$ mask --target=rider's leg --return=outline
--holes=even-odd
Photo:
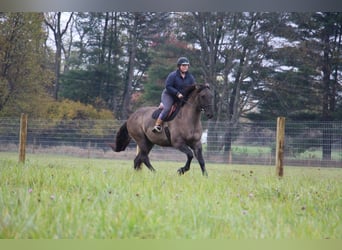
[[[163,121],[160,117],[160,114],[159,117],[158,117],[152,130],[154,133],[160,133],[162,131],[162,127]]]
[[[174,101],[172,96],[171,96],[164,90],[162,93],[161,97],[161,101],[163,105],[163,109],[160,114],[157,120],[156,121],[155,125],[152,130],[152,131],[156,133],[160,133],[162,130],[162,126],[163,122],[169,113],[171,109],[172,105]]]

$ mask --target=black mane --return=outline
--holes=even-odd
[[[210,89],[209,84],[194,84],[190,86],[185,89],[185,95],[186,99],[189,97],[194,90],[197,90],[197,93],[201,92],[203,89],[208,88]]]

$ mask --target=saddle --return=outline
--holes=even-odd
[[[170,111],[168,115],[167,116],[164,121],[169,121],[173,120],[178,113],[181,107],[183,106],[181,102],[175,102],[172,106]],[[159,116],[164,107],[162,103],[160,103],[159,107],[153,112],[152,117],[152,118],[156,120]]]

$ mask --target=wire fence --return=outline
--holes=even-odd
[[[69,121],[41,120],[29,119],[28,125],[26,150],[28,154],[47,154],[66,155],[93,158],[124,159],[133,159],[136,151],[135,144],[133,140],[124,152],[116,153],[111,150],[107,143],[113,143],[116,132],[124,121],[104,120],[75,120]],[[275,165],[276,133],[276,118],[274,122],[241,123],[233,127],[227,122],[215,122],[211,121],[202,123],[203,127],[202,141],[204,155],[207,162],[238,164],[252,164]],[[284,161],[285,165],[300,166],[315,166],[342,167],[342,121],[332,122],[289,122],[285,126],[285,146]],[[0,118],[0,152],[18,152],[20,119],[6,118]],[[155,146],[150,154],[151,160],[185,161],[186,155],[172,148],[166,148]]]

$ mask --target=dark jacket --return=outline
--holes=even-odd
[[[171,72],[168,76],[166,80],[166,89],[168,93],[174,97],[176,97],[177,93],[179,92],[183,94],[184,95],[185,94],[184,91],[188,86],[195,84],[195,79],[193,75],[191,73],[187,72],[186,72],[184,80],[181,76],[179,69],[178,70]]]

